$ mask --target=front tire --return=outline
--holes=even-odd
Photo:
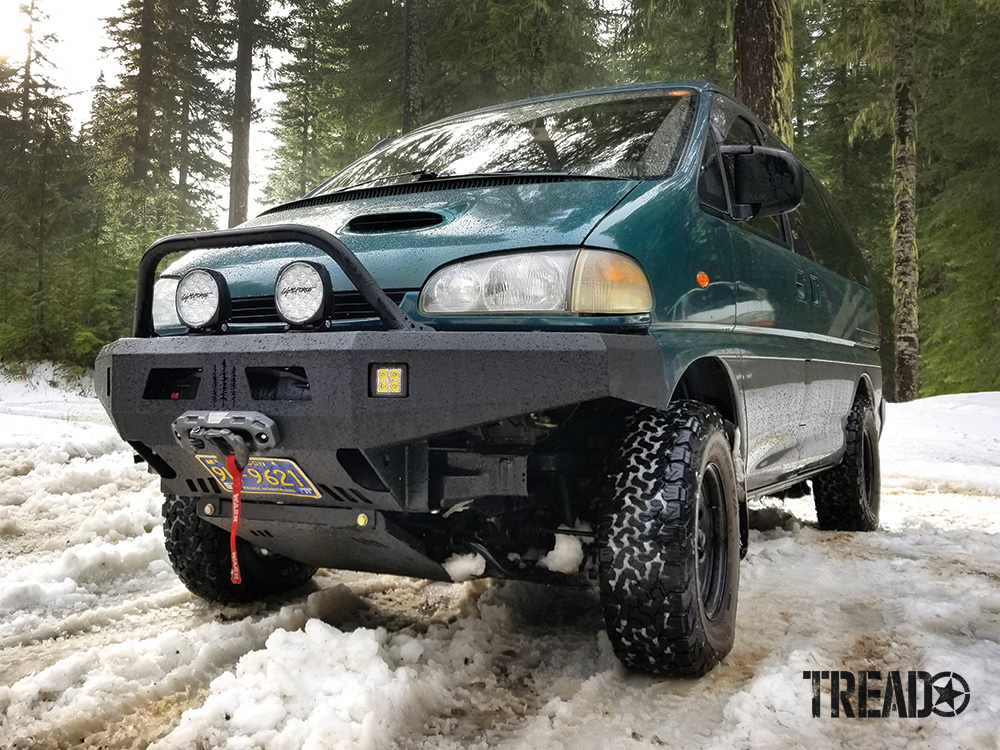
[[[702,676],[733,648],[739,581],[739,530],[736,477],[731,449],[721,417],[714,408],[695,402],[678,402],[665,412],[646,410],[637,415],[615,459],[612,475],[613,488],[599,527],[601,600],[608,634],[618,658],[631,669],[671,675]]]
[[[308,581],[317,572],[315,568],[276,554],[263,555],[258,548],[241,538],[237,538],[237,550],[243,577],[241,585],[233,584],[230,579],[231,567],[229,533],[209,523],[198,516],[196,511],[198,498],[180,497],[166,494],[163,509],[165,545],[171,563],[179,578],[192,593],[209,600],[224,603],[244,602],[258,600],[289,590]]]
[[[872,531],[878,528],[880,505],[880,463],[878,447],[878,433],[873,404],[867,396],[859,394],[853,405],[846,422],[846,447],[841,463],[812,479],[813,491],[819,527],[824,530],[855,531]]]

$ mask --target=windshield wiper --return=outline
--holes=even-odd
[[[413,171],[375,177],[361,182],[356,183],[324,193],[325,194],[334,194],[356,189],[380,181],[390,181],[399,179],[410,176],[416,177],[415,182],[425,180],[438,179],[438,174],[429,170],[418,169]]]
[[[550,177],[557,177],[584,180],[606,180],[629,181],[635,178],[610,176],[561,171],[557,172],[538,170],[498,170],[457,174],[438,173],[430,170],[419,169],[412,171],[378,177],[333,190],[321,194],[328,195],[341,193],[358,189],[376,182],[391,181],[411,176],[417,178],[411,182],[430,181],[436,181],[473,178],[485,178],[499,176]]]
[[[438,174],[433,177],[423,178],[438,180],[472,178],[481,178],[495,176],[555,177],[595,180],[623,180],[628,181],[635,178],[609,176],[565,171],[529,170],[494,170],[494,171],[457,174]]]

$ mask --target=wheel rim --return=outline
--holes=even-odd
[[[699,594],[706,616],[711,620],[721,608],[726,582],[729,549],[726,540],[725,517],[724,513],[725,501],[724,487],[718,467],[710,463],[705,470],[700,489],[697,508],[696,555]]]

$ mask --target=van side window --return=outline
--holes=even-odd
[[[712,118],[712,127],[724,145],[760,145],[760,138],[753,124],[747,119],[733,110],[725,99],[718,97],[715,103],[716,110]],[[785,242],[783,223],[780,216],[768,216],[766,217],[756,217],[745,223],[749,227],[772,238],[781,243]],[[733,157],[723,157],[726,176],[731,195],[734,182]]]
[[[823,187],[810,172],[806,170],[804,196],[799,206],[789,214],[794,249],[801,254],[830,269],[858,283],[867,284],[867,271],[862,257],[849,232],[844,225],[842,219],[832,211]]]
[[[721,162],[716,147],[714,138],[711,133],[706,140],[705,154],[700,168],[699,179],[699,198],[702,203],[724,213],[729,210]]]
[[[752,124],[742,117],[737,117],[725,140],[726,145],[760,145],[760,141]],[[784,242],[784,234],[780,216],[766,216],[764,217],[755,217],[746,223],[750,226],[780,242]],[[730,186],[734,185],[733,158],[728,156],[725,160],[727,162],[726,171]]]
[[[763,145],[774,148],[780,149],[786,151],[790,149],[779,139],[768,130],[765,128],[761,128],[763,139]]]

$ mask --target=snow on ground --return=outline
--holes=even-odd
[[[882,529],[870,534],[819,532],[810,498],[754,507],[750,551],[742,565],[737,640],[733,652],[704,679],[673,680],[628,673],[617,664],[602,629],[596,592],[484,581],[450,584],[329,571],[288,596],[242,607],[211,605],[189,594],[172,574],[164,552],[156,484],[118,438],[95,400],[42,369],[27,382],[0,383],[0,736],[0,748],[390,748],[681,748],[1000,747],[1000,512],[1000,393],[941,397],[890,407],[883,441]],[[832,719],[826,693],[821,718],[811,716],[811,684],[802,674],[813,670],[958,672],[970,685],[969,707],[958,717]],[[553,552],[552,562],[570,557],[565,550]]]

